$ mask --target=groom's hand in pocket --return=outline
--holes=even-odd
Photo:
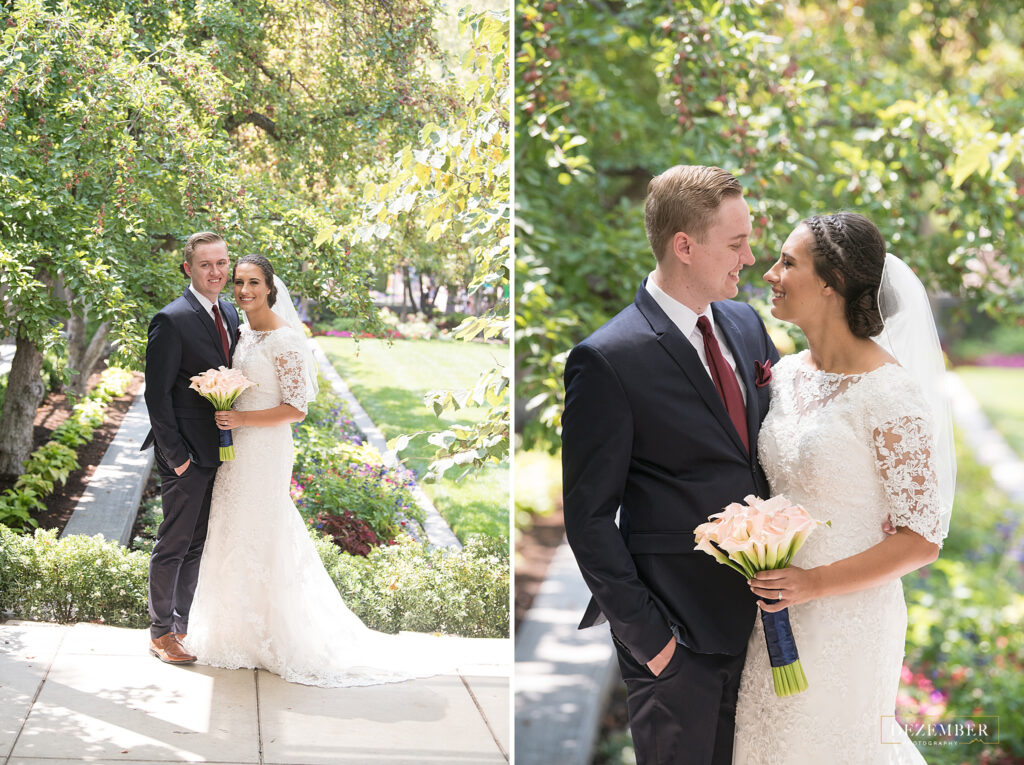
[[[676,649],[676,641],[674,635],[665,647],[652,659],[647,663],[647,667],[655,677],[659,676],[671,660]]]
[[[179,478],[188,468],[191,462],[191,459],[187,459],[185,463],[179,467],[175,468],[174,471]]]

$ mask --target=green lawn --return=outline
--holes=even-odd
[[[318,341],[338,372],[388,441],[401,434],[438,430],[456,422],[471,423],[483,417],[483,410],[475,408],[445,414],[439,419],[423,403],[423,394],[435,389],[465,389],[473,386],[479,374],[492,366],[495,361],[507,363],[506,346],[454,341],[396,341],[390,345],[380,340],[364,339],[356,343],[351,339],[319,337]],[[423,483],[424,490],[461,540],[474,533],[508,539],[509,469],[504,465],[487,467],[456,482],[458,468],[449,471],[450,477],[436,483]],[[424,474],[435,449],[421,436],[401,455],[418,474]]]
[[[1024,368],[973,367],[963,366],[955,370],[975,397],[992,423],[1004,437],[1019,457],[1024,458],[1024,398],[1020,395],[1024,387]]]

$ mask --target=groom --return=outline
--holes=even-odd
[[[735,706],[746,647],[756,614],[755,600],[742,576],[695,549],[694,528],[729,503],[752,493],[767,498],[769,490],[756,453],[758,432],[769,405],[770,365],[780,358],[755,310],[736,301],[739,270],[755,262],[749,245],[750,215],[738,181],[717,167],[675,166],[650,181],[645,213],[646,232],[658,264],[637,291],[634,302],[571,351],[565,370],[566,399],[562,425],[565,524],[567,537],[593,596],[580,629],[608,620],[624,680],[637,763],[727,764],[731,762]]]
[[[149,567],[150,652],[165,663],[188,664],[197,660],[182,647],[205,540],[214,479],[219,465],[219,438],[212,405],[189,387],[191,377],[211,368],[230,365],[239,319],[236,309],[218,296],[230,277],[227,247],[223,239],[213,232],[198,232],[188,238],[182,268],[191,281],[184,294],[159,311],[149,324],[145,374],[145,397],[152,428],[141,449],[154,445],[156,462],[161,480],[164,519],[159,528]]]

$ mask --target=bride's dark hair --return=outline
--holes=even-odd
[[[868,338],[880,334],[883,324],[877,298],[886,256],[885,240],[876,226],[866,217],[857,213],[842,212],[835,214],[812,216],[803,221],[813,235],[812,256],[817,275],[844,298],[846,319],[852,333],[857,337]]]
[[[277,289],[274,279],[274,270],[268,259],[261,255],[255,254],[248,254],[239,258],[235,263],[232,270],[232,281],[235,277],[235,271],[238,265],[245,263],[249,263],[258,266],[261,270],[263,274],[270,291],[267,298],[268,307],[273,307],[277,298]]]

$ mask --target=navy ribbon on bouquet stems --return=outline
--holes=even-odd
[[[763,626],[776,695],[786,697],[807,689],[807,680],[801,665],[789,616],[788,607],[778,612],[768,612],[761,609],[761,618]],[[767,600],[764,602],[774,604],[779,600]]]

